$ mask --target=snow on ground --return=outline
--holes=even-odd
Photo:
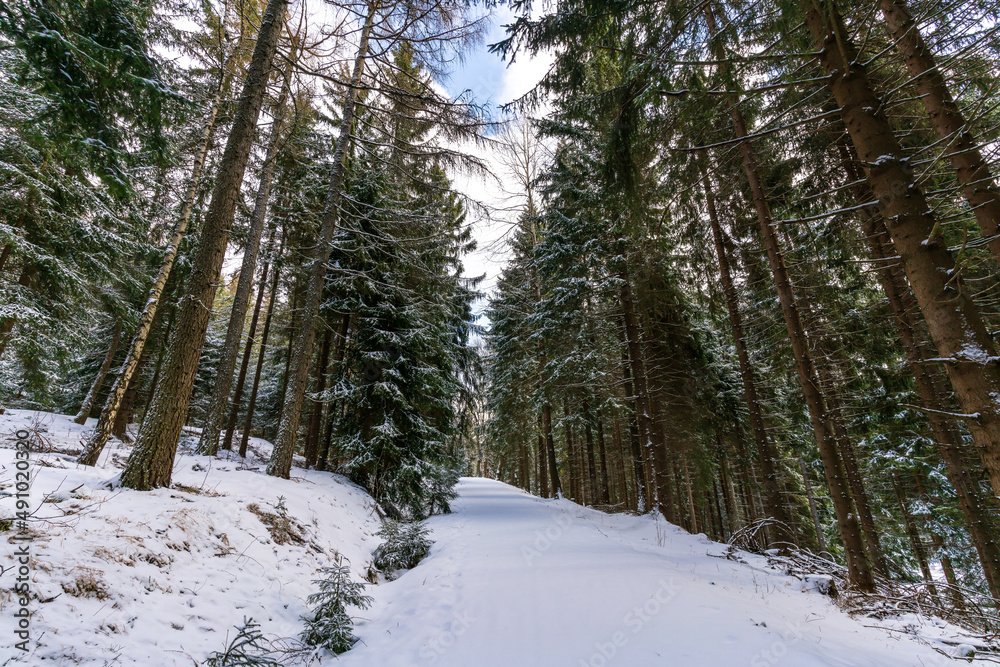
[[[356,629],[364,643],[340,658],[344,667],[436,665],[454,667],[597,667],[614,665],[633,667],[825,666],[904,667],[955,664],[952,660],[908,636],[873,627],[872,619],[855,620],[842,612],[822,594],[803,592],[802,581],[767,570],[764,559],[744,553],[745,564],[725,559],[725,546],[653,518],[603,514],[564,500],[543,500],[493,480],[462,479],[453,514],[430,519],[435,543],[427,559],[397,580],[376,590],[376,603]],[[924,634],[940,636],[955,630],[922,620]]]
[[[801,582],[768,569],[763,558],[742,553],[743,563],[725,559],[726,547],[653,518],[603,514],[564,500],[541,500],[494,480],[462,479],[453,514],[430,519],[435,545],[422,563],[393,582],[368,588],[376,601],[369,611],[355,611],[359,645],[341,657],[322,662],[350,667],[508,667],[697,666],[804,667],[827,666],[883,667],[954,664],[926,642],[961,641],[954,628],[916,617],[881,621],[851,618]],[[254,439],[255,455],[243,462],[190,455],[184,441],[175,466],[174,488],[147,492],[108,489],[105,483],[119,472],[128,448],[114,440],[97,468],[77,467],[72,455],[88,430],[64,416],[13,410],[0,417],[0,518],[13,515],[14,468],[13,431],[29,425],[39,429],[53,452],[32,454],[33,553],[32,651],[26,664],[192,666],[224,646],[244,617],[254,617],[270,640],[297,637],[317,570],[342,554],[359,580],[366,574],[379,523],[371,497],[341,476],[295,469],[290,482],[265,476],[262,463],[271,445]],[[14,656],[12,570],[0,581],[0,666]],[[0,537],[0,565],[7,567],[16,545]],[[922,643],[898,630],[908,626],[927,639]]]
[[[72,455],[56,452],[32,454],[32,506],[40,507],[31,523],[37,534],[31,545],[33,561],[32,639],[40,643],[26,659],[27,664],[191,666],[225,645],[245,616],[253,618],[267,637],[297,637],[303,626],[298,618],[309,611],[304,599],[315,590],[312,582],[319,567],[331,565],[338,552],[349,562],[358,580],[366,573],[380,523],[370,496],[341,476],[295,468],[290,482],[265,475],[259,457],[230,461],[180,454],[174,467],[174,488],[143,492],[107,489],[104,483],[119,473],[127,451],[121,441],[112,441],[98,468],[78,467]],[[13,516],[14,431],[33,423],[56,450],[76,451],[88,428],[73,423],[71,417],[9,409],[0,419],[0,518]],[[0,585],[0,665],[21,652],[13,650],[13,572],[6,572]],[[16,546],[0,537],[0,565],[8,566]],[[293,521],[283,533],[279,504]],[[255,439],[252,444],[260,454],[268,454],[269,444]],[[275,537],[262,520],[278,524]]]

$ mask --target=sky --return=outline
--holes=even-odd
[[[505,35],[504,25],[513,22],[514,14],[506,7],[498,7],[492,11],[492,24],[481,45],[466,55],[465,62],[458,64],[449,79],[441,82],[450,94],[455,97],[470,90],[476,101],[488,103],[495,117],[500,117],[499,107],[524,95],[534,87],[551,64],[551,58],[543,55],[532,59],[521,53],[512,65],[503,61],[497,54],[489,53],[488,46],[501,40]],[[494,178],[483,178],[462,173],[452,173],[453,187],[464,195],[493,209],[488,215],[470,206],[469,216],[479,248],[464,259],[465,275],[470,276],[487,276],[480,289],[487,293],[493,289],[507,257],[503,241],[517,213],[509,209],[517,203],[517,193],[508,192],[512,180],[498,168]],[[496,167],[497,163],[488,150],[476,150],[486,163]],[[475,308],[480,312],[486,305],[482,300]]]

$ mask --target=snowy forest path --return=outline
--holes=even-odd
[[[850,619],[821,594],[802,592],[799,580],[764,570],[762,558],[748,555],[748,565],[720,558],[726,547],[652,518],[604,514],[564,500],[540,499],[497,481],[464,477],[452,513],[429,520],[435,542],[427,559],[396,581],[369,589],[376,601],[371,610],[358,614],[356,632],[363,641],[337,661],[349,667],[443,665],[458,667],[576,667],[669,665],[673,667],[731,665],[807,667],[832,666],[881,667],[948,664],[952,661],[907,636],[870,627],[866,621]]]

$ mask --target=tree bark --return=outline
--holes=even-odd
[[[996,348],[946,245],[937,233],[938,222],[930,209],[869,80],[864,66],[849,38],[840,15],[834,7],[826,7],[826,13],[820,12],[812,0],[803,3],[807,26],[812,34],[821,66],[830,77],[828,85],[839,107],[853,145],[879,203],[879,208],[940,357],[944,360],[950,380],[975,442],[980,451],[995,494],[1000,494],[1000,369]]]
[[[271,67],[281,33],[287,0],[270,0],[261,18],[259,32],[228,140],[220,164],[208,210],[205,217],[185,296],[180,300],[176,331],[165,364],[163,376],[155,393],[148,417],[141,430],[132,453],[121,476],[122,486],[139,490],[145,490],[169,485],[179,436],[184,423],[201,351],[203,347],[240,188],[251,149]]]
[[[106,377],[109,371],[119,344],[122,326],[121,321],[118,319],[115,326],[111,343],[107,353],[89,390],[74,421],[76,424],[85,424],[89,418],[94,404]]]
[[[945,143],[945,148],[964,195],[995,258],[1000,262],[1000,193],[989,167],[969,130],[967,121],[951,95],[945,80],[909,11],[905,0],[880,0],[880,7],[896,47],[902,56],[908,72],[915,82],[921,100],[937,134]]]
[[[344,97],[340,130],[333,157],[333,166],[317,245],[314,252],[302,314],[302,324],[296,337],[289,378],[291,394],[285,397],[280,424],[274,448],[266,470],[269,475],[288,478],[290,473],[315,337],[315,325],[325,281],[330,250],[339,218],[339,211],[345,177],[348,148],[351,138],[359,86],[363,77],[368,51],[369,38],[379,4],[377,0],[369,0],[365,22],[361,34],[349,86]]]
[[[283,81],[280,94],[274,108],[275,114],[267,144],[267,148],[254,205],[248,237],[242,260],[239,279],[233,302],[221,357],[214,376],[216,380],[198,447],[201,454],[217,455],[219,437],[229,401],[235,367],[255,276],[259,248],[265,222],[277,155],[280,143],[293,66],[297,58],[297,39],[293,37],[291,51],[283,73]]]

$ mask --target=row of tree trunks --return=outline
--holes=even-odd
[[[328,414],[325,433],[316,466],[317,470],[328,470],[333,436],[333,431],[337,417],[342,411],[337,403],[331,405]],[[343,314],[336,342],[336,349],[334,355],[338,368],[342,368],[346,355],[349,340],[351,319],[351,314]]]
[[[648,473],[650,505],[656,507],[668,520],[673,521],[674,509],[669,501],[671,494],[669,477],[670,473],[664,443],[659,439],[660,432],[654,426],[652,416],[653,412],[646,374],[645,362],[629,273],[626,266],[619,273],[623,328],[622,334],[630,368],[638,434],[642,454]]]
[[[324,335],[315,369],[314,384],[314,390],[304,452],[305,460],[305,466],[314,468],[318,457],[320,429],[322,424],[325,402],[322,395],[326,388],[326,381],[332,337],[332,329],[327,327]]]
[[[735,343],[750,425],[764,477],[766,510],[770,516],[788,526],[789,522],[782,500],[775,465],[775,453],[765,427],[755,373],[751,363],[745,337],[736,289],[733,281],[727,240],[724,235],[720,222],[711,181],[704,165],[705,158],[703,154],[700,165],[706,206],[711,224],[719,268],[719,276],[729,316],[731,330]],[[772,531],[770,536],[772,540],[781,538]]]
[[[866,592],[874,591],[875,584],[847,480],[813,362],[791,282],[775,228],[770,206],[759,170],[756,155],[749,141],[745,120],[736,100],[729,98],[730,114],[736,138],[741,140],[739,145],[759,224],[761,238],[766,250],[783,317],[785,321],[800,384],[808,410],[811,424],[819,451],[845,551],[850,583],[859,590]],[[710,35],[715,38],[718,32],[713,8],[710,4],[705,6],[705,16]],[[720,45],[715,46],[715,52],[721,63],[726,61]]]
[[[279,263],[282,254],[280,249],[275,265],[265,318],[260,340],[257,360],[243,428],[242,430],[239,451],[240,457],[246,457],[250,434],[252,427],[262,370],[265,359],[274,310],[276,305],[280,280],[281,268]],[[239,401],[234,400],[234,404],[230,416],[231,423],[235,423],[233,412],[238,411]],[[230,442],[232,437],[232,429],[227,427],[226,442]],[[281,243],[283,248],[284,238]],[[240,391],[239,385],[236,390]]]
[[[221,159],[210,203],[205,216],[186,291],[179,304],[176,329],[164,367],[164,371],[149,408],[149,412],[121,477],[122,486],[142,490],[169,485],[178,441],[185,419],[201,351],[203,347],[239,193],[252,146],[271,68],[284,22],[287,0],[270,0],[261,18],[258,35],[225,149]]]
[[[222,441],[222,449],[231,450],[233,437],[243,396],[248,369],[256,339],[258,323],[271,264],[271,257],[267,257],[262,266],[257,293],[241,361],[240,369],[237,378]],[[278,252],[279,258],[283,248],[284,234]],[[268,250],[273,253],[273,246]],[[273,236],[269,246],[273,244]]]
[[[863,206],[859,211],[871,257],[877,262],[879,279],[893,313],[898,333],[919,396],[927,415],[929,424],[950,481],[955,489],[959,504],[980,560],[988,586],[994,598],[1000,600],[1000,546],[996,538],[997,522],[992,518],[998,503],[981,493],[976,476],[964,457],[965,448],[960,429],[947,418],[951,406],[944,400],[943,382],[935,377],[927,362],[935,356],[930,348],[919,340],[915,299],[901,267],[884,222],[876,211]],[[873,196],[868,186],[863,182],[860,168],[850,146],[840,141],[838,145],[839,156],[849,182],[853,184],[854,195],[859,204],[870,202]]]
[[[980,491],[976,473],[966,460],[964,443],[958,427],[948,421],[949,406],[942,398],[944,389],[941,382],[935,379],[926,362],[934,354],[918,341],[913,311],[907,304],[908,286],[893,257],[895,253],[887,248],[888,240],[883,226],[872,217],[866,223],[866,230],[873,258],[880,260],[880,278],[895,317],[901,341],[914,377],[918,395],[926,410],[929,424],[950,481],[954,488],[968,528],[983,567],[986,580],[994,598],[1000,600],[1000,545],[996,538],[996,522],[993,516],[998,504]]]
[[[633,466],[633,476],[635,487],[635,500],[634,505],[637,512],[643,513],[649,510],[649,482],[645,473],[646,469],[641,440],[638,416],[639,412],[634,385],[632,378],[627,348],[623,343],[622,358],[623,387],[626,397],[626,401],[631,407],[628,418],[629,442],[630,453]],[[619,331],[623,332],[625,330],[620,326]]]
[[[952,588],[950,598],[951,602],[957,610],[961,611],[965,609],[965,605],[962,594],[958,589],[959,584],[950,559],[944,551],[944,541],[941,535],[933,530],[926,530],[929,523],[929,518],[925,513],[923,520],[925,531],[929,533],[947,582]],[[914,479],[918,498],[922,500],[930,500],[924,486],[922,474],[918,469],[914,469]]]
[[[149,337],[182,241],[198,198],[199,188],[205,163],[215,132],[224,92],[229,86],[231,75],[228,71],[221,77],[209,109],[202,135],[189,176],[182,205],[159,269],[149,293],[125,361],[118,372],[93,433],[86,444],[77,462],[86,465],[95,465],[105,445],[113,433],[128,387],[138,368],[146,342]]]
[[[892,484],[907,535],[916,558],[924,580],[928,585],[929,590],[934,598],[940,602],[937,591],[933,584],[934,580],[930,569],[925,549],[920,535],[910,511],[908,502],[904,495],[900,485],[897,472],[893,471],[892,476]]]
[[[272,455],[267,467],[267,474],[288,479],[296,443],[315,339],[317,321],[331,247],[339,219],[340,206],[347,167],[348,147],[351,141],[360,86],[369,52],[369,40],[379,3],[375,0],[370,0],[353,65],[353,69],[342,106],[342,119],[332,161],[332,167],[324,211],[322,215],[317,243],[310,261],[308,283],[303,303],[301,325],[295,337],[288,379],[288,391],[283,402],[282,415]]]
[[[596,423],[601,473],[600,495],[597,502],[607,505],[610,501],[610,476],[608,472],[608,467],[609,461],[606,450],[605,437],[603,422],[599,410]]]
[[[836,7],[828,6],[822,11],[810,0],[802,5],[806,25],[813,38],[819,64],[829,77],[828,83],[870,187],[877,199],[880,212],[937,350],[939,358],[943,359],[957,399],[982,458],[995,493],[1000,492],[1000,371],[996,362],[997,350],[946,244],[938,233],[936,217],[929,206],[869,80],[865,67]]]
[[[843,409],[838,396],[839,392],[827,363],[818,363],[817,367],[824,391],[830,421],[844,467],[844,471],[849,484],[870,557],[877,573],[882,576],[889,576],[888,565],[883,554],[879,537],[868,497],[867,488],[855,455],[854,448],[846,428]],[[817,341],[817,347],[822,353],[822,345]]]
[[[280,146],[287,99],[290,93],[292,70],[298,56],[298,39],[293,35],[290,53],[282,75],[283,80],[280,94],[274,106],[273,120],[257,191],[246,245],[244,250],[236,292],[233,301],[221,357],[214,374],[216,379],[198,446],[200,453],[214,456],[217,452],[219,439],[229,401],[236,361],[239,350],[257,266],[258,252],[262,238],[278,150]]]

